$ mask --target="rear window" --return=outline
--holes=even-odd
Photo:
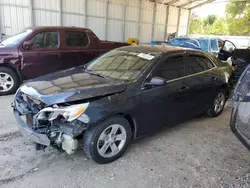
[[[70,47],[84,47],[88,45],[89,41],[88,36],[86,32],[78,31],[67,31],[66,34],[66,45]]]

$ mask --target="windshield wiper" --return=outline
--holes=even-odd
[[[113,79],[109,76],[101,74],[89,69],[87,69],[83,70],[93,75],[104,78],[112,80]]]

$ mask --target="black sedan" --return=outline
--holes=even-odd
[[[120,48],[107,53],[84,67],[78,67],[44,76],[23,85],[17,91],[13,104],[14,114],[21,132],[40,146],[58,146],[70,154],[76,151],[81,142],[87,156],[98,163],[106,163],[114,161],[124,153],[131,139],[135,139],[151,133],[163,126],[173,124],[204,113],[212,117],[218,116],[222,112],[229,93],[229,80],[231,73],[231,69],[229,65],[221,62],[216,58],[201,51],[190,50],[182,48],[170,47],[131,46]]]

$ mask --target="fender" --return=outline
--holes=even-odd
[[[17,56],[19,55],[12,53],[14,54],[9,55],[9,54],[1,58],[0,59],[0,66],[8,67],[8,68],[12,69],[17,73],[19,77],[21,82],[23,81],[23,77],[21,73],[21,60],[20,56]]]

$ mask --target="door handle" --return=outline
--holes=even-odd
[[[212,77],[212,81],[216,81],[218,79],[216,77]]]
[[[188,86],[184,86],[179,90],[181,91],[188,90],[190,88]]]
[[[53,55],[57,56],[59,60],[61,58],[61,54],[59,53],[55,53],[57,52],[53,53]]]

